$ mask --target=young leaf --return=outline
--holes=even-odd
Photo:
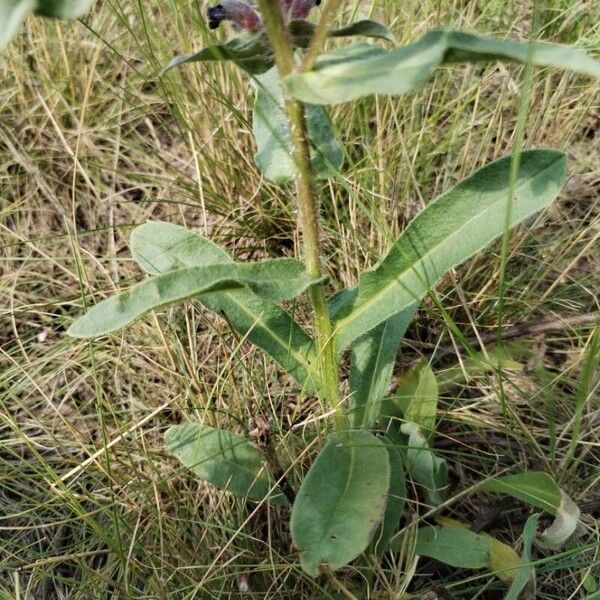
[[[183,465],[207,481],[220,488],[229,491],[238,496],[258,501],[262,501],[269,496],[270,490],[275,486],[264,463],[264,457],[247,439],[233,433],[194,423],[186,423],[169,428],[165,434],[165,443],[169,451],[179,459]],[[270,499],[278,504],[286,504],[285,497],[278,491]]]
[[[423,487],[428,501],[432,506],[437,506],[443,502],[444,491],[447,485],[447,464],[445,460],[437,456],[429,446],[426,438],[418,424],[408,422],[401,425],[401,432],[409,437],[406,455],[406,468],[413,479]]]
[[[488,567],[491,545],[491,538],[477,534],[467,529],[428,526],[419,529],[417,534],[415,554],[429,557],[454,567],[475,569]]]
[[[317,104],[330,104],[348,101],[363,96],[375,94],[405,94],[421,86],[438,67],[444,63],[465,62],[491,62],[503,60],[525,63],[531,60],[535,66],[562,68],[593,77],[600,77],[600,64],[582,51],[573,48],[543,43],[532,43],[532,53],[528,42],[505,41],[490,37],[447,29],[430,31],[415,43],[389,51],[362,42],[321,56],[311,72],[288,75],[284,82],[291,94],[302,101]]]
[[[201,301],[208,309],[223,315],[237,332],[271,356],[302,385],[306,393],[314,392],[318,388],[319,374],[318,363],[313,340],[284,309],[261,298],[251,291],[238,291],[231,293],[220,293],[200,297]],[[183,227],[163,222],[150,222],[136,228],[132,233],[130,243],[133,257],[144,270],[153,275],[164,273],[181,268],[234,262],[229,255],[210,240],[197,235]]]
[[[291,519],[291,531],[293,540],[299,551],[302,568],[311,576],[317,576],[322,564],[334,569],[342,567],[358,556],[367,546],[372,535],[383,516],[390,482],[390,468],[387,449],[383,443],[367,431],[351,431],[344,434],[334,434],[329,440],[306,476],[293,507]]]
[[[283,104],[283,98],[276,68],[274,67],[265,74],[256,76],[256,96],[253,117],[253,129],[257,145],[256,163],[268,179],[281,183],[292,180],[296,175],[297,171],[294,161],[288,123]],[[322,178],[332,177],[341,168],[343,161],[343,150],[336,138],[328,114],[321,106],[308,105],[306,111],[308,134],[311,147],[311,161],[315,175]]]
[[[0,0],[0,49],[6,46],[10,40],[14,37],[28,13],[32,11],[41,16],[51,17],[64,19],[77,18],[82,16],[89,8],[91,4],[91,0]]]
[[[523,553],[521,559],[521,566],[515,576],[511,586],[504,600],[518,600],[520,595],[534,575],[534,568],[532,564],[532,547],[536,532],[538,520],[538,515],[534,514],[529,517],[525,524],[523,532]]]
[[[396,42],[395,38],[388,28],[381,24],[375,21],[366,19],[350,24],[341,28],[332,30],[328,33],[328,37],[335,38],[360,36],[383,39],[392,43]],[[297,20],[290,23],[289,28],[291,35],[297,46],[307,47],[315,32],[316,27],[313,23],[303,20]]]
[[[379,555],[387,550],[391,539],[398,531],[404,508],[406,496],[407,495],[402,453],[391,443],[387,439],[383,438],[384,443],[387,447],[390,467],[390,483],[388,496],[384,516],[382,522],[374,536],[371,545],[372,550],[375,554]]]
[[[349,416],[352,427],[368,429],[372,427],[379,414],[383,398],[390,381],[397,352],[403,336],[416,310],[416,306],[412,306],[407,309],[385,321],[370,332],[358,339],[352,347],[351,366],[349,380],[350,393],[349,408]]]
[[[342,310],[335,314],[334,332],[339,351],[390,317],[406,309],[412,304],[419,301],[444,273],[486,246],[503,232],[510,176],[511,157],[507,157],[487,165],[444,194],[424,209],[410,224],[394,244],[388,254],[375,268],[361,276],[356,297],[350,305],[344,304]],[[548,205],[557,195],[565,176],[565,154],[549,150],[530,150],[522,153],[510,216],[510,227]]]
[[[253,75],[265,73],[273,67],[275,62],[269,41],[264,30],[250,32],[245,32],[220,44],[209,46],[195,53],[177,56],[172,59],[163,70],[163,73],[179,65],[193,62],[232,61],[239,67]],[[359,21],[341,29],[330,32],[329,37],[343,37],[360,35],[370,37],[383,38],[389,41],[394,41],[390,32],[384,26],[372,21]],[[288,25],[292,42],[295,47],[304,48],[308,46],[315,30],[315,26],[310,22],[302,20],[295,20]]]
[[[230,263],[180,269],[150,278],[136,285],[128,291],[100,302],[72,324],[68,331],[70,336],[87,338],[96,337],[117,330],[133,322],[149,310],[204,294],[250,289],[265,298],[275,300],[291,299],[316,282],[305,273],[303,264],[293,259],[274,259],[261,262],[244,264]]]
[[[438,387],[436,377],[428,363],[424,362],[418,366],[403,373],[399,379],[397,388],[393,396],[386,400],[386,412],[390,413],[389,416],[397,416],[399,412],[406,421],[416,423],[428,434],[434,431],[435,426],[438,396]]]
[[[163,68],[163,73],[175,67],[185,64],[195,62],[228,61],[232,61],[241,68],[251,74],[261,74],[269,70],[274,65],[274,58],[265,32],[261,30],[256,32],[245,32],[223,43],[210,46],[191,54],[176,56]]]

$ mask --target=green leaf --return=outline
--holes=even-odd
[[[387,439],[383,438],[384,443],[387,446],[390,469],[390,483],[386,507],[382,522],[374,536],[371,545],[372,550],[375,554],[379,555],[387,550],[391,540],[398,531],[404,508],[407,493],[402,453]]]
[[[257,32],[245,32],[220,44],[209,46],[195,53],[177,56],[172,59],[163,70],[163,73],[175,67],[185,64],[195,62],[228,61],[232,61],[239,67],[251,74],[261,74],[269,70],[274,65],[274,58],[265,32],[261,30]]]
[[[511,546],[504,543],[482,531],[479,535],[489,538],[490,542],[489,561],[489,567],[500,580],[505,583],[510,583],[518,572],[522,565],[521,559]],[[469,524],[453,519],[441,516],[436,518],[437,522],[444,527],[449,528],[470,529]]]
[[[512,158],[506,157],[484,167],[444,194],[424,209],[409,225],[385,257],[374,269],[362,274],[355,299],[335,314],[334,333],[339,351],[390,317],[401,312],[422,298],[445,272],[463,262],[503,233]],[[549,150],[529,150],[522,153],[515,185],[515,194],[510,213],[510,227],[548,205],[556,197],[565,178],[565,154]]]
[[[528,42],[505,41],[494,38],[447,29],[430,31],[415,43],[390,51],[364,43],[360,43],[320,56],[311,72],[288,75],[285,80],[286,86],[292,95],[305,102],[316,104],[340,103],[371,94],[405,94],[421,86],[439,66],[446,63],[465,62],[492,62],[503,60],[525,63],[531,60],[535,66],[562,68],[593,77],[600,77],[600,64],[582,51],[573,48],[543,43],[532,43],[532,53]]]
[[[0,0],[0,48],[5,47],[16,34],[28,13],[34,9],[37,4],[37,0]]]
[[[180,269],[150,278],[136,285],[126,292],[100,302],[73,323],[68,331],[69,335],[76,337],[96,337],[119,329],[128,325],[147,312],[156,308],[204,294],[251,289],[265,298],[275,300],[292,299],[316,282],[305,273],[303,264],[293,259],[274,259],[261,262],[244,264],[230,263]]]
[[[293,507],[291,519],[291,530],[293,541],[299,550],[302,568],[311,576],[318,576],[321,565],[325,565],[334,570],[345,565],[355,558],[366,548],[373,533],[383,517],[390,480],[390,469],[387,450],[384,444],[368,431],[352,431],[331,436],[305,478]]]
[[[33,11],[37,14],[42,16],[66,19],[81,17],[89,8],[91,4],[91,0],[0,0],[0,49],[6,46],[18,31],[27,14]]]
[[[257,501],[261,501],[268,497],[274,484],[264,463],[264,456],[245,438],[230,432],[194,423],[187,423],[169,428],[165,434],[165,443],[169,451],[179,459],[183,465],[207,481],[218,487],[241,497]],[[286,504],[284,496],[276,490],[271,498],[276,504]]]
[[[37,0],[37,5],[35,11],[36,14],[46,17],[64,19],[74,19],[82,16],[91,8],[92,0]]]
[[[478,489],[479,491],[494,492],[509,495],[529,504],[555,515],[555,520],[549,527],[540,534],[539,545],[543,547],[555,549],[561,547],[571,536],[575,531],[579,522],[580,511],[576,504],[562,491],[551,476],[543,472],[526,472],[513,475],[508,475],[484,482]]]
[[[561,503],[561,490],[550,475],[544,472],[531,471],[512,475],[507,475],[488,480],[478,487],[478,491],[493,492],[511,496],[535,507],[540,508],[555,515]]]
[[[256,163],[268,179],[281,183],[292,180],[296,175],[297,171],[294,161],[288,123],[283,104],[283,100],[276,67],[264,74],[256,76],[256,96],[253,117],[253,129],[257,145]],[[328,114],[321,106],[307,105],[306,112],[308,134],[311,147],[311,163],[316,176],[322,178],[333,177],[343,164],[343,150],[336,138]]]
[[[435,430],[438,395],[438,387],[436,377],[428,363],[424,362],[418,366],[405,372],[400,376],[396,390],[393,396],[386,399],[384,415],[393,417],[402,416],[405,420],[418,424],[428,435]]]
[[[366,37],[384,39],[395,44],[395,38],[388,28],[381,24],[375,21],[366,19],[348,25],[341,28],[332,30],[328,33],[328,37],[335,38],[362,36]],[[309,21],[301,20],[291,21],[289,29],[296,46],[307,47],[317,27]]]
[[[276,305],[261,298],[251,291],[236,291],[238,292],[213,294],[200,297],[201,301],[208,309],[223,315],[236,331],[268,354],[303,386],[306,393],[310,393],[318,389],[319,369],[313,340],[286,311]],[[180,268],[234,262],[228,254],[211,241],[196,234],[183,227],[163,222],[150,222],[136,228],[132,233],[130,243],[133,257],[144,270],[151,274],[165,273]]]
[[[349,416],[352,427],[370,429],[378,417],[382,401],[390,381],[398,349],[407,328],[414,315],[416,307],[412,306],[407,309],[385,321],[370,332],[358,339],[352,346],[351,366],[349,380],[350,395],[349,406]]]
[[[239,67],[251,74],[256,75],[268,72],[275,64],[274,57],[266,34],[264,30],[253,32],[245,32],[220,44],[212,45],[194,53],[174,57],[163,70],[163,73],[177,66],[193,62],[232,61]],[[342,37],[360,35],[370,37],[383,38],[394,42],[393,35],[383,26],[373,21],[365,20],[350,25],[341,29],[330,32],[329,37]],[[310,21],[298,20],[288,24],[293,46],[303,48],[308,46],[315,30],[315,26]]]
[[[538,515],[534,514],[529,517],[525,524],[523,532],[523,553],[521,559],[521,566],[517,573],[507,594],[504,600],[518,600],[520,595],[534,575],[534,568],[532,564],[532,547],[536,532],[538,521]]]
[[[408,422],[401,425],[401,432],[409,437],[406,455],[406,466],[407,470],[415,482],[423,486],[428,502],[433,506],[437,506],[443,502],[445,489],[447,485],[447,464],[445,460],[437,456],[429,446],[426,437],[418,424]]]
[[[475,569],[488,567],[491,544],[491,538],[477,534],[467,529],[428,526],[418,529],[415,550],[415,554],[429,557],[454,567]]]

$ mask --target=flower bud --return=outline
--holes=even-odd
[[[253,31],[262,27],[262,21],[258,14],[251,6],[240,0],[222,0],[221,4],[208,8],[209,29],[216,29],[222,21],[229,20],[237,26],[242,29]]]

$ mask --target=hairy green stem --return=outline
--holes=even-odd
[[[295,165],[297,173],[295,182],[299,208],[300,228],[302,236],[304,260],[308,274],[317,278],[323,274],[320,245],[318,201],[314,183],[315,179],[310,158],[310,148],[305,116],[305,109],[303,104],[286,96],[284,91],[285,104],[290,130]],[[323,398],[329,408],[335,411],[334,422],[337,431],[344,431],[348,429],[347,417],[342,409],[339,385],[339,372],[337,358],[333,340],[331,322],[328,313],[324,285],[318,284],[311,287],[308,292],[313,309],[317,348],[320,361],[321,381]],[[259,6],[273,51],[280,79],[295,70],[293,48],[278,0],[259,0]]]

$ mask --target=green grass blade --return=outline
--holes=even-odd
[[[526,63],[530,57],[534,66],[562,68],[581,74],[600,78],[600,64],[582,51],[574,48],[544,43],[533,43],[531,57],[526,42],[509,41],[448,29],[430,31],[415,43],[389,51],[363,43],[359,43],[324,55],[318,59],[313,70],[306,73],[289,75],[284,81],[291,94],[302,101],[317,104],[328,104],[349,101],[363,96],[375,94],[406,94],[421,86],[441,64],[459,62],[491,62],[502,60]]]
[[[347,303],[335,317],[334,330],[339,351],[390,317],[401,312],[415,302],[420,300],[445,272],[464,261],[503,233],[511,159],[507,157],[487,165],[441,196],[418,215],[396,241],[387,255],[374,269],[363,274],[358,285],[358,292],[352,303]],[[565,178],[566,157],[562,152],[547,150],[532,150],[523,152],[515,189],[515,198],[511,213],[510,226],[514,225],[550,204],[556,197]]]

